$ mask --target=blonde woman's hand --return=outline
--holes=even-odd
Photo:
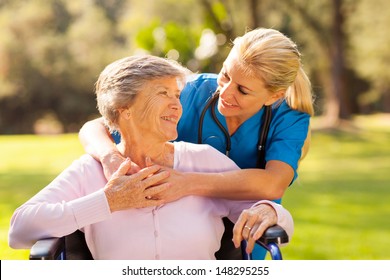
[[[178,171],[167,167],[162,167],[162,170],[169,173],[169,177],[164,182],[169,183],[169,188],[165,188],[160,191],[155,193],[152,197],[153,199],[162,200],[166,203],[172,202],[177,200],[185,196],[189,195],[187,186],[192,182],[189,182],[188,178],[186,177],[187,173]]]
[[[156,165],[147,167],[132,175],[127,175],[127,174],[131,168],[131,161],[128,157],[120,166],[107,183],[104,189],[110,208],[111,212],[133,208],[141,208],[161,205],[165,202],[160,199],[152,199],[156,194],[169,188],[169,183],[163,182],[169,175],[169,171],[163,171],[160,166]]]
[[[107,180],[110,180],[114,173],[118,170],[121,165],[126,159],[117,149],[111,149],[111,150],[104,154],[100,159],[100,161],[102,165],[104,174]],[[128,175],[136,173],[140,171],[140,167],[136,164],[132,162],[131,161],[131,165],[127,172]]]

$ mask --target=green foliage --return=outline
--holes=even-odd
[[[283,201],[284,206],[292,213],[295,223],[295,232],[290,244],[282,249],[283,257],[290,260],[299,259],[373,260],[390,259],[390,253],[385,249],[390,247],[390,226],[387,220],[390,214],[389,194],[390,166],[390,127],[388,114],[369,117],[355,117],[355,130],[352,132],[316,130],[316,119],[313,123],[314,128],[311,148],[308,155],[301,164],[298,180],[287,191]],[[63,169],[83,153],[76,134],[55,136],[0,136],[0,147],[4,161],[0,161],[0,245],[0,259],[26,259],[29,255],[27,250],[13,250],[8,247],[7,238],[10,217],[15,209],[52,180]]]
[[[382,99],[384,94],[389,95],[389,84],[390,74],[388,67],[390,60],[390,53],[387,46],[390,44],[390,38],[381,26],[385,27],[390,25],[390,11],[388,2],[383,0],[378,0],[374,2],[367,0],[361,0],[351,12],[354,16],[349,17],[346,27],[348,31],[350,42],[349,47],[350,51],[347,58],[361,76],[369,80],[372,86],[370,90],[358,100],[364,104],[370,104],[375,103]]]
[[[0,2],[0,130],[2,134],[23,133],[36,133],[34,125],[50,114],[58,121],[65,132],[77,131],[83,123],[97,113],[93,87],[99,73],[106,65],[119,58],[142,51],[165,57],[175,58],[195,72],[218,72],[226,56],[232,39],[257,25],[279,29],[296,41],[303,56],[303,64],[313,83],[319,113],[328,104],[343,96],[347,102],[338,101],[343,107],[358,113],[362,112],[389,111],[389,74],[386,68],[390,55],[388,48],[390,36],[384,31],[389,24],[389,2],[384,0],[371,1],[367,0],[341,0],[340,12],[345,20],[335,26],[334,1],[283,0],[279,1],[263,0],[246,1],[224,0],[181,1],[171,0],[111,0],[77,1],[55,0],[15,0]],[[339,61],[332,59],[335,46],[333,28],[342,24],[344,35],[343,55],[346,62],[344,66],[346,90],[334,94],[336,75],[332,75],[332,69]],[[197,56],[205,30],[210,30],[225,42],[215,44],[216,51],[209,56]]]
[[[153,32],[160,26],[160,22],[157,20],[155,20],[151,22],[149,26],[146,26],[139,31],[135,38],[137,45],[141,48],[147,50],[151,50],[155,49],[156,41],[153,35]]]
[[[93,88],[97,76],[104,66],[123,55],[123,50],[118,50],[117,43],[118,36],[104,10],[99,6],[92,5],[92,3],[79,6],[68,6],[67,1],[16,1],[0,11],[0,31],[6,35],[0,39],[0,48],[3,58],[0,63],[0,105],[2,109],[0,113],[0,128],[3,133],[34,133],[34,124],[49,113],[54,113],[56,117],[63,125],[65,131],[77,131],[81,126],[91,115],[96,114],[96,105]]]

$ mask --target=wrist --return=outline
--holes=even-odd
[[[104,162],[109,161],[107,162],[111,161],[111,157],[112,158],[116,155],[120,154],[119,150],[117,149],[116,145],[113,145],[113,146],[107,149],[106,149],[100,153],[99,158],[100,162]]]
[[[185,173],[185,175],[186,189],[189,194],[190,195],[203,196],[209,196],[209,194],[207,190],[208,186],[207,181],[208,181],[207,177],[210,177],[206,175],[208,174],[200,173]]]

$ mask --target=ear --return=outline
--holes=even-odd
[[[131,117],[131,113],[130,109],[124,109],[120,111],[120,113],[121,117],[127,120],[129,120]]]
[[[272,94],[267,100],[264,105],[269,106],[273,104],[280,99],[284,97],[285,93],[285,91],[277,91],[279,92],[272,93]]]

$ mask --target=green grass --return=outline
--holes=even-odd
[[[287,259],[311,260],[334,259],[369,260],[390,259],[390,225],[388,221],[390,217],[390,121],[389,116],[357,117],[354,122],[356,128],[349,132],[316,130],[316,119],[313,123],[313,132],[311,149],[307,157],[301,164],[298,180],[288,189],[283,201],[284,206],[293,214],[295,223],[295,232],[290,244],[282,249],[283,257]],[[61,170],[83,153],[76,134],[55,136],[0,136],[0,147],[2,158],[0,165],[0,259],[28,259],[28,250],[13,250],[8,247],[7,237],[10,217],[16,208],[53,179]]]
[[[295,232],[291,243],[283,249],[283,254],[286,259],[302,259],[369,260],[390,259],[390,225],[389,221],[390,215],[390,123],[388,117],[382,115],[355,119],[356,128],[353,132],[317,131],[313,132],[311,149],[306,159],[302,162],[299,179],[293,186],[288,189],[283,201],[283,205],[290,210],[293,215],[295,223]],[[387,121],[382,121],[387,117]]]
[[[75,159],[80,156],[83,152],[81,145],[78,141],[77,135],[73,134],[68,135],[48,136],[22,135],[14,136],[0,136],[0,149],[1,153],[0,172],[0,259],[28,259],[28,250],[14,250],[8,247],[8,232],[10,219],[14,210],[51,181],[66,167]]]

